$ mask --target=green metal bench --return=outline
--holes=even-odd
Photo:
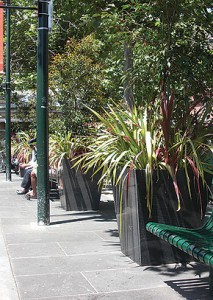
[[[198,261],[210,266],[210,274],[209,278],[210,284],[210,295],[213,295],[213,209],[211,215],[207,221],[202,227],[195,229],[190,229],[184,228],[168,225],[157,223],[151,222],[147,223],[146,228],[148,231],[169,243],[174,246],[190,255]]]

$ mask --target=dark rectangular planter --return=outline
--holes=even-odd
[[[122,194],[122,211],[120,215],[120,200],[119,187],[114,187],[115,207],[120,236],[121,248],[122,252],[140,265],[155,265],[167,263],[183,262],[191,260],[189,256],[181,252],[177,249],[163,241],[146,231],[145,227],[148,221],[151,221],[178,226],[193,228],[199,227],[202,223],[201,211],[200,206],[200,201],[194,179],[191,180],[191,185],[192,199],[190,199],[185,179],[185,174],[181,171],[178,175],[178,182],[181,187],[181,193],[182,197],[181,206],[181,210],[177,212],[177,199],[172,180],[167,171],[157,172],[153,174],[153,196],[152,217],[149,218],[146,195],[145,170],[133,170],[130,175],[130,179],[124,183]],[[207,191],[201,183],[202,205],[203,212],[205,213],[207,202]]]
[[[63,167],[60,173],[59,183],[60,195],[61,204],[62,208],[68,211],[78,211],[97,210],[99,209],[101,193],[101,189],[98,185],[99,175],[95,176],[91,179],[92,172],[88,172],[87,174],[82,173],[80,169],[77,170],[73,168],[71,162],[67,159],[63,159]]]

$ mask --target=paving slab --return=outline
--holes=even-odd
[[[48,298],[50,297],[45,298],[45,300],[128,300],[132,299],[137,300],[154,300],[152,299],[161,300],[181,300],[185,299],[176,292],[167,287],[159,288],[148,289],[136,290],[126,291],[112,292],[106,293],[86,294],[88,295],[82,294],[73,296],[53,297]],[[32,298],[35,300],[39,300],[38,298],[36,299]]]
[[[87,240],[91,243],[93,242],[102,240],[100,236],[91,231],[81,231],[77,232],[70,229],[70,231],[65,231],[61,230],[61,233],[55,234],[55,232],[48,231],[48,227],[34,226],[36,227],[31,227],[31,228],[30,232],[24,232],[26,231],[15,233],[7,233],[5,234],[5,238],[8,244],[29,243],[40,243],[44,241],[48,242],[52,242],[69,241],[74,243],[80,241]]]
[[[48,231],[53,232],[57,234],[63,230],[64,231],[68,231],[72,230],[73,232],[78,231],[78,232],[82,231],[87,232],[85,231],[90,231],[97,232],[98,235],[100,231],[104,233],[104,232],[109,233],[107,237],[108,239],[110,236],[110,232],[116,232],[116,237],[119,238],[118,230],[117,229],[117,225],[114,221],[106,223],[108,224],[108,229],[106,229],[106,224],[103,222],[92,221],[84,220],[71,220],[67,218],[65,219],[60,221],[60,223],[58,222],[51,222],[50,226],[47,227]],[[70,223],[72,223],[72,226],[70,226]]]
[[[161,279],[167,281],[170,279],[174,278],[179,280],[184,279],[188,279],[190,278],[194,280],[194,279],[201,278],[207,278],[209,274],[209,267],[203,264],[198,263],[194,262],[190,262],[185,265],[179,264],[181,263],[156,266],[148,266],[144,267],[144,271],[145,270],[147,274],[154,274],[158,275]]]
[[[148,274],[143,271],[143,267],[137,267],[135,268],[107,270],[102,270],[90,272],[83,272],[84,275],[97,291],[101,293],[104,292],[110,292],[134,290],[153,288],[166,287],[166,285],[159,276],[156,276],[153,282],[153,274]]]
[[[18,235],[26,233],[30,233],[36,231],[41,231],[40,227],[38,227],[37,223],[33,222],[32,223],[32,218],[28,223],[22,222],[25,221],[19,218],[19,219],[18,218],[16,223],[16,221],[10,222],[12,223],[7,222],[7,224],[2,224],[3,230],[6,237],[7,233],[9,235],[11,234]],[[7,221],[9,220],[7,219],[6,219]]]
[[[3,300],[17,300],[19,299],[17,290],[17,286],[16,286],[11,268],[10,261],[8,257],[8,253],[4,242],[4,238],[0,227],[0,298]]]
[[[57,243],[37,243],[36,245],[33,243],[29,243],[8,245],[8,252],[11,259],[14,258],[25,258],[42,257],[46,257],[55,256],[53,257],[60,256],[65,256],[66,254],[60,245],[56,242]]]
[[[61,273],[80,272],[93,270],[97,270],[112,269],[112,270],[129,268],[135,268],[138,266],[128,258],[116,250],[115,252],[96,254],[96,253],[80,255],[66,256],[58,256],[26,258],[15,259],[11,259],[11,263],[15,276],[25,275],[46,274]]]
[[[102,240],[108,242],[106,241],[111,241],[115,243],[119,243],[120,246],[120,243],[118,229],[112,228],[109,227],[107,230],[102,231],[98,230],[100,231],[95,231],[95,232]]]
[[[16,206],[13,210],[11,207],[3,207],[0,211],[0,218],[9,218],[13,219],[17,217],[17,214],[19,218],[28,218],[30,215],[34,220],[36,217],[36,212],[34,211],[28,211],[25,206],[23,210],[21,209],[17,209]]]
[[[26,205],[24,202],[18,203],[16,203],[20,200],[15,201],[11,201],[9,199],[7,203],[4,203],[0,202],[0,206],[2,210],[5,206],[6,209],[16,209],[20,210],[21,207],[22,209],[27,206]]]
[[[18,300],[19,298],[17,290],[17,288],[11,269],[10,263],[8,258],[6,257],[0,257],[0,298],[3,300]]]
[[[31,216],[28,215],[27,217],[23,218],[21,218],[16,215],[14,218],[8,218],[4,217],[0,218],[2,227],[4,228],[3,230],[5,229],[7,225],[10,226],[14,227],[13,228],[17,225],[17,226],[21,225],[25,225],[29,226],[32,223],[38,225],[35,222],[35,215]]]
[[[62,297],[69,295],[88,294],[93,292],[95,293],[94,289],[87,281],[82,274],[78,273],[61,274],[59,269],[58,274],[41,275],[33,276],[26,276],[16,277],[16,279],[18,286],[21,299],[30,299],[50,297],[56,297],[60,296]]]
[[[77,254],[75,255],[83,254],[87,254],[92,253],[92,254],[96,253],[98,254],[103,253],[101,254],[117,251],[121,252],[120,251],[120,244],[119,242],[115,243],[113,243],[110,241],[107,242],[102,240],[97,241],[94,243],[88,243],[88,240],[81,240],[83,241],[79,241],[78,244],[74,244],[71,242],[60,242],[59,244],[61,248],[66,254],[67,255],[72,255]]]

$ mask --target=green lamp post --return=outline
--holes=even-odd
[[[11,95],[10,80],[11,82],[10,75],[10,9],[7,9],[6,12],[6,62],[6,66],[5,70],[6,76],[6,115],[5,122],[6,120],[5,127],[5,138],[6,158],[6,179],[7,181],[11,181]],[[10,4],[10,0],[7,0],[7,5],[9,8]]]
[[[50,220],[49,205],[49,177],[48,148],[48,16],[49,0],[38,0],[38,38],[37,61],[37,104],[36,108],[37,130],[37,161],[38,165],[37,170],[37,184],[38,206],[38,225],[49,225]]]
[[[50,25],[51,16],[48,15],[52,13],[53,0],[38,0],[38,37],[37,60],[37,100],[36,109],[37,131],[37,163],[38,161],[37,176],[38,202],[38,225],[49,225],[50,220],[49,203],[49,177],[48,148],[48,33]],[[10,0],[7,0],[7,5],[0,5],[1,8],[6,8],[7,14],[7,33],[6,56],[6,179],[11,181],[11,106],[11,102],[10,95],[11,97],[10,84],[10,9],[23,9],[35,10],[35,7],[23,7],[10,5]]]

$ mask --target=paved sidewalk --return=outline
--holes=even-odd
[[[208,267],[193,263],[184,267],[177,265],[172,265],[153,267],[140,267],[120,252],[119,240],[111,192],[107,190],[103,191],[100,212],[67,212],[62,209],[59,201],[51,202],[51,226],[37,226],[37,200],[29,201],[22,196],[16,195],[16,191],[20,186],[21,178],[12,173],[12,182],[5,182],[5,174],[1,172],[0,177],[0,300],[30,299],[61,300],[130,300],[137,300],[154,299],[158,300],[199,299],[209,300]]]

